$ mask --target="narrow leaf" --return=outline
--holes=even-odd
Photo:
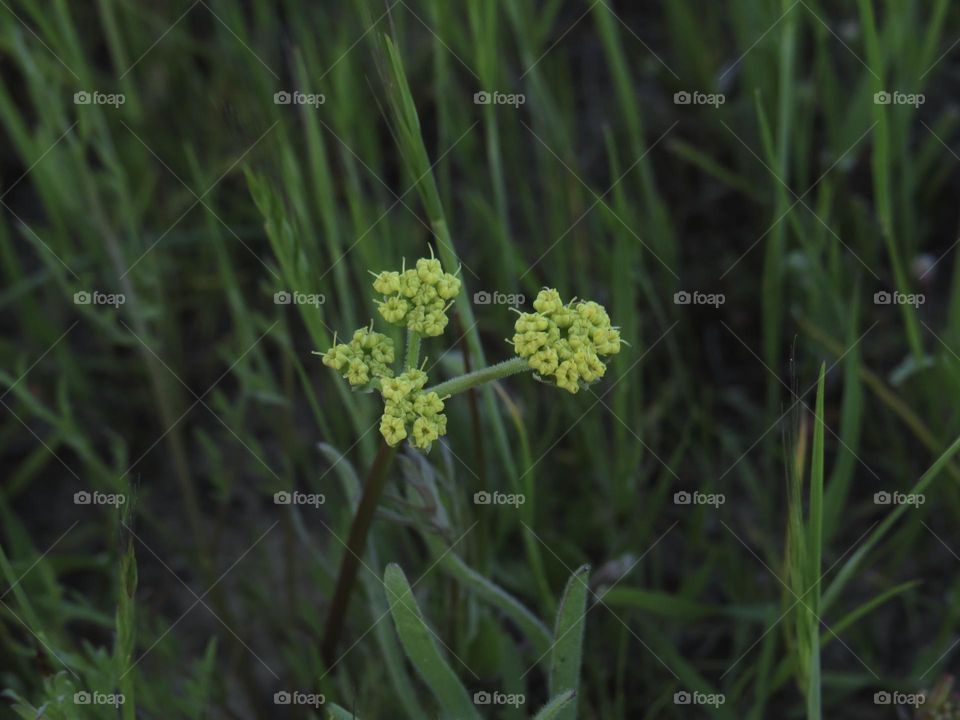
[[[558,611],[554,639],[554,646],[551,654],[549,674],[549,692],[552,697],[570,690],[578,691],[585,620],[586,602],[590,565],[583,565],[575,571],[568,582]],[[562,720],[574,720],[577,716],[577,705],[575,697],[554,716]]]
[[[352,712],[345,709],[334,703],[326,703],[325,705],[328,715],[328,720],[360,720],[360,718]]]
[[[545,705],[540,709],[533,720],[549,720],[560,717],[559,713],[565,708],[570,705],[577,695],[574,690],[569,690],[553,698]]]
[[[398,564],[389,564],[386,569],[384,579],[388,601],[398,634],[407,656],[430,688],[444,712],[443,716],[462,720],[479,720],[479,715],[467,691],[441,654],[433,634],[428,628],[412,593],[406,577]]]
[[[817,619],[819,615],[821,591],[820,584],[822,548],[823,496],[824,462],[824,415],[825,365],[821,364],[817,392],[811,466],[810,505],[808,554],[809,564],[807,575],[808,586],[812,588],[809,626],[810,648],[807,694],[807,720],[821,720],[821,680],[819,626]]]

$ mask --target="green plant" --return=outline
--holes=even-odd
[[[395,448],[407,437],[412,446],[425,451],[448,430],[443,404],[449,397],[520,372],[531,371],[544,382],[550,382],[573,394],[601,379],[607,368],[602,359],[619,352],[622,340],[602,304],[573,300],[565,304],[555,289],[543,288],[534,300],[532,313],[518,313],[512,344],[518,357],[465,374],[427,388],[426,358],[419,366],[422,337],[441,336],[448,322],[447,313],[461,289],[461,281],[444,269],[431,250],[431,257],[418,259],[414,268],[380,272],[374,275],[373,289],[383,296],[377,303],[380,314],[387,322],[407,329],[402,366],[393,368],[397,356],[392,339],[367,327],[356,330],[348,343],[335,343],[322,355],[323,363],[341,374],[356,391],[379,392],[385,404],[379,426],[384,443],[376,458],[351,527],[327,621],[323,650],[327,663],[333,662],[344,617],[372,519],[384,488]]]

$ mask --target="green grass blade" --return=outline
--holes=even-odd
[[[911,507],[906,504],[900,504],[893,509],[880,524],[876,526],[865,541],[851,556],[837,574],[823,595],[822,606],[826,610],[837,597],[844,587],[852,578],[853,574],[864,558],[888,531],[901,515]],[[913,487],[908,493],[913,494],[921,494],[948,464],[953,457],[960,449],[960,437],[958,437],[941,455]]]
[[[889,589],[865,602],[831,625],[830,629],[821,633],[819,646],[824,647],[840,636],[847,629],[874,610],[891,599],[908,591],[921,584],[919,580],[913,580],[901,584]],[[793,666],[793,656],[783,659],[777,667],[769,692],[774,692],[790,679]]]
[[[135,597],[138,580],[137,564],[133,546],[133,537],[126,532],[127,546],[120,560],[118,603],[116,614],[115,668],[119,676],[119,688],[125,699],[122,711],[123,720],[134,720],[136,713],[136,705],[134,701],[135,681],[135,674],[130,671],[136,636],[135,611]],[[131,502],[125,505],[124,522],[132,522]]]
[[[808,565],[806,575],[808,587],[813,586],[810,603],[808,630],[810,638],[807,696],[807,720],[819,720],[821,716],[821,679],[819,629],[820,579],[822,560],[823,489],[824,469],[824,400],[826,367],[823,363],[820,370],[817,393],[811,467],[811,478],[809,508]]]

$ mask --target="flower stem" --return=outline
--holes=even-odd
[[[356,580],[357,573],[366,547],[367,539],[377,506],[387,481],[389,469],[397,450],[381,441],[380,448],[367,477],[362,493],[349,533],[345,550],[342,557],[333,598],[329,610],[321,651],[328,668],[332,668],[336,661],[336,652],[348,607],[350,595]]]
[[[459,393],[483,384],[531,369],[525,359],[517,357],[443,382],[433,387],[425,389],[429,392],[435,392],[442,397]]]
[[[406,347],[405,364],[404,369],[407,370],[417,368],[419,362],[419,358],[421,339],[420,334],[412,330],[408,330]]]

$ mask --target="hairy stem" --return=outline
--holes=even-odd
[[[416,332],[412,330],[408,330],[406,348],[404,368],[406,370],[413,369],[417,367],[419,363],[419,359],[421,340],[421,336]]]
[[[435,392],[442,397],[459,393],[489,382],[496,380],[531,369],[525,359],[517,357],[443,382],[426,390],[428,392]]]
[[[365,549],[368,536],[373,518],[388,477],[388,471],[396,452],[396,447],[391,447],[381,440],[380,448],[365,482],[360,500],[353,520],[340,566],[334,595],[330,605],[322,648],[322,654],[327,667],[331,667],[337,659],[335,655],[342,628],[344,624],[350,596]]]

